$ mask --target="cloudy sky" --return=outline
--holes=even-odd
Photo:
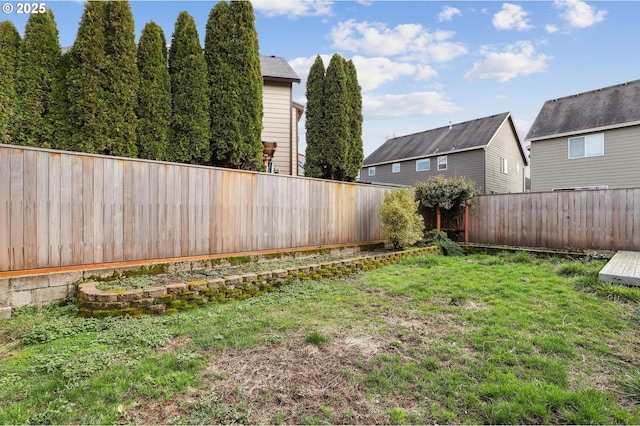
[[[327,66],[331,55],[336,52],[354,61],[363,93],[364,120],[363,133],[365,155],[370,154],[388,138],[509,111],[523,140],[542,104],[547,100],[640,79],[640,26],[640,1],[610,1],[588,2],[577,0],[533,1],[385,1],[253,0],[261,54],[285,57],[303,81],[294,87],[294,100],[305,105],[305,87],[308,71],[316,56],[321,54]],[[195,17],[202,40],[208,14],[215,1],[168,1],[131,1],[138,36],[147,21],[153,20],[162,26],[169,42],[178,12],[185,9]],[[84,5],[83,1],[47,1],[45,5],[54,11],[63,47],[73,43]],[[16,13],[18,2],[3,0],[14,7],[10,13],[3,7],[0,20],[11,19],[22,33],[27,16]],[[304,142],[304,121],[301,125],[301,136]]]

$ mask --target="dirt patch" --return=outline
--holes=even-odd
[[[190,416],[202,397],[215,393],[217,402],[227,407],[250,406],[250,424],[273,424],[279,418],[287,424],[297,424],[308,423],[313,417],[329,424],[378,424],[388,422],[386,408],[380,405],[375,396],[368,396],[362,386],[362,376],[367,374],[366,365],[376,355],[394,352],[386,340],[370,336],[334,336],[329,343],[320,347],[305,343],[302,336],[265,346],[254,347],[242,350],[231,350],[210,352],[205,374],[209,378],[204,385],[180,400],[171,400],[164,404],[142,404],[128,413],[135,422],[145,424],[168,424],[183,416]]]

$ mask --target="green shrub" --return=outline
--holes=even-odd
[[[461,256],[464,254],[461,246],[457,243],[448,238],[447,234],[444,232],[435,230],[431,230],[427,235],[425,241],[430,245],[434,245],[439,246],[442,250],[444,255],[449,256]]]
[[[401,188],[387,192],[378,212],[379,217],[383,225],[383,235],[386,241],[392,244],[395,249],[399,249],[406,246],[411,245],[421,239],[424,226],[423,219],[417,212],[417,208],[418,202],[416,201],[412,190],[405,188]]]

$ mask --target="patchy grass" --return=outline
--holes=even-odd
[[[464,257],[423,256],[343,279],[297,282],[261,297],[159,317],[91,319],[77,318],[74,305],[16,310],[13,318],[0,324],[0,423],[97,424],[128,423],[157,424],[225,424],[230,423],[293,424],[366,424],[489,423],[555,424],[559,423],[640,424],[639,357],[640,289],[606,284],[596,280],[603,261],[581,262],[536,258],[526,254],[501,253],[495,256],[480,254]]]

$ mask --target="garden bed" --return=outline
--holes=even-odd
[[[431,251],[439,251],[438,247],[424,247],[403,251],[381,251],[370,253],[364,252],[320,255],[307,257],[303,259],[282,259],[259,262],[235,260],[237,264],[219,265],[208,269],[176,272],[170,274],[162,273],[155,275],[143,274],[126,278],[117,277],[111,281],[92,281],[79,284],[77,301],[80,315],[86,317],[98,317],[170,313],[203,305],[253,297],[272,291],[295,280],[311,280],[332,277],[337,277],[394,263],[408,256],[416,255]]]

